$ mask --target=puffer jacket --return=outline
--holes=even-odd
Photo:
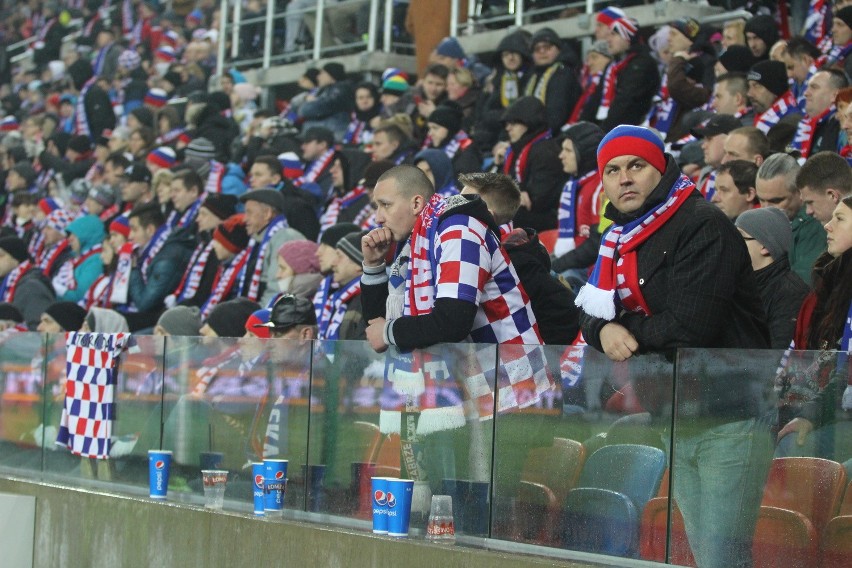
[[[100,254],[91,254],[84,260],[74,267],[74,274],[75,288],[65,291],[58,300],[78,302],[84,297],[89,288],[103,272],[103,262]],[[105,237],[104,224],[97,216],[87,215],[77,219],[67,226],[67,232],[75,236],[80,242],[80,251],[73,256],[75,260],[83,257],[94,247],[101,244]]]

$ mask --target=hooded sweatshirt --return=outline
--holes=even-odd
[[[73,263],[74,287],[66,291],[60,296],[59,300],[77,302],[83,299],[89,288],[103,272],[103,264],[101,256],[93,249],[101,244],[105,236],[104,226],[102,221],[97,216],[87,215],[74,220],[67,228],[65,232],[76,237],[80,243],[80,251],[74,254]]]
[[[421,161],[425,161],[429,166],[432,172],[434,178],[435,191],[445,196],[453,195],[458,193],[454,180],[454,173],[451,161],[442,150],[436,149],[426,149],[417,153],[414,160],[415,165]]]

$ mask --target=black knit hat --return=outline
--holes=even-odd
[[[545,27],[535,32],[532,36],[530,42],[531,49],[535,49],[536,44],[543,42],[549,43],[557,47],[561,48],[562,43],[557,33],[552,28]]]
[[[698,21],[690,17],[682,17],[670,23],[670,27],[674,28],[690,40],[695,40],[700,31],[700,25]]]
[[[64,156],[71,138],[71,135],[63,131],[56,131],[48,138],[48,142],[53,142],[59,152],[60,156]]]
[[[328,228],[322,235],[319,241],[321,245],[323,244],[334,248],[339,240],[348,234],[359,231],[359,227],[352,223],[338,223]]]
[[[84,135],[74,135],[69,141],[67,145],[67,149],[73,150],[79,154],[83,154],[91,150],[92,148],[91,142],[88,136]]]
[[[581,121],[573,125],[565,131],[563,138],[571,140],[573,144],[577,162],[578,174],[582,175],[597,168],[597,162],[596,158],[597,148],[604,136],[603,130],[598,126],[589,122]]]
[[[37,174],[33,166],[28,162],[19,162],[12,167],[10,171],[13,171],[23,178],[28,188],[36,182]]]
[[[341,63],[335,62],[329,62],[322,67],[322,70],[331,76],[336,81],[341,81],[346,79],[346,74],[345,67]]]
[[[220,219],[226,219],[235,214],[236,210],[237,200],[236,196],[228,194],[218,194],[212,193],[202,202],[202,207],[206,208],[214,215]]]
[[[745,34],[752,33],[765,42],[768,50],[778,41],[780,37],[777,23],[773,17],[769,15],[758,15],[751,18],[746,22],[744,30]]]
[[[140,106],[130,111],[130,115],[134,116],[141,124],[149,127],[150,128],[154,128],[154,116],[151,110],[144,106]]]
[[[13,258],[19,262],[24,262],[29,259],[29,256],[26,243],[21,238],[10,236],[6,237],[0,238],[0,248]]]
[[[260,305],[245,298],[240,297],[220,303],[213,308],[206,322],[216,333],[220,337],[230,337],[237,338],[242,337],[245,333],[245,324],[251,314],[256,310],[260,309]]]
[[[44,312],[57,322],[64,331],[77,331],[81,328],[86,316],[86,310],[74,302],[66,301],[61,302],[57,302],[49,306]]]
[[[834,14],[834,18],[838,19],[844,22],[848,27],[852,28],[852,6],[846,6],[839,10]]]
[[[766,60],[755,64],[748,73],[747,77],[749,81],[753,81],[763,86],[771,92],[777,97],[780,96],[789,89],[788,79],[785,64],[778,61]]]
[[[523,124],[532,130],[536,130],[546,124],[545,112],[545,108],[542,102],[537,98],[533,96],[525,96],[518,99],[510,106],[505,111],[502,118],[503,123],[519,123]]]
[[[719,56],[718,60],[728,72],[734,72],[747,73],[756,61],[751,51],[747,46],[741,45],[731,45]]]
[[[449,131],[449,135],[451,136],[458,132],[461,128],[463,117],[463,111],[455,102],[449,101],[436,107],[428,118],[428,122],[434,123],[445,128]],[[443,141],[448,142],[449,140]]]
[[[23,323],[24,321],[23,316],[16,306],[7,302],[0,302],[0,321],[13,321],[17,323]]]
[[[368,190],[374,188],[379,178],[387,171],[394,167],[394,163],[388,160],[380,160],[378,161],[374,161],[369,164],[364,171],[363,184]]]
[[[237,214],[231,216],[222,223],[217,226],[214,230],[212,238],[233,254],[236,254],[247,247],[249,242],[249,236],[247,232],[243,214]]]
[[[367,231],[357,231],[348,234],[339,239],[335,248],[342,252],[355,263],[360,265],[364,259],[361,247],[361,240],[363,236],[367,234]]]

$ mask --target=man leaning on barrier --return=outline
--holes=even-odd
[[[598,146],[598,168],[609,204],[604,213],[614,224],[603,236],[597,263],[588,284],[581,289],[576,301],[582,311],[581,324],[586,341],[614,361],[624,361],[640,353],[668,351],[677,348],[768,348],[768,333],[747,250],[735,227],[719,209],[703,199],[692,181],[684,176],[655,133],[647,128],[621,125],[612,130]],[[700,356],[710,373],[697,370],[703,384],[698,405],[713,426],[678,436],[673,462],[674,496],[682,512],[688,536],[698,566],[751,566],[751,543],[769,460],[769,434],[754,420],[758,413],[746,390],[747,381],[726,358],[727,354],[700,351]],[[685,365],[679,360],[678,384],[686,379]]]

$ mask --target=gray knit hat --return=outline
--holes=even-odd
[[[363,236],[367,234],[367,231],[360,231],[350,233],[339,239],[335,247],[342,252],[355,263],[359,265],[363,263],[364,259],[361,247],[361,240]]]
[[[161,327],[172,336],[198,336],[201,325],[200,311],[198,307],[180,306],[176,306],[169,309],[162,314],[156,324]]]
[[[781,209],[772,207],[761,208],[749,210],[741,214],[736,220],[735,225],[747,233],[768,250],[772,259],[776,261],[787,255],[793,244],[791,225],[786,215]]]

